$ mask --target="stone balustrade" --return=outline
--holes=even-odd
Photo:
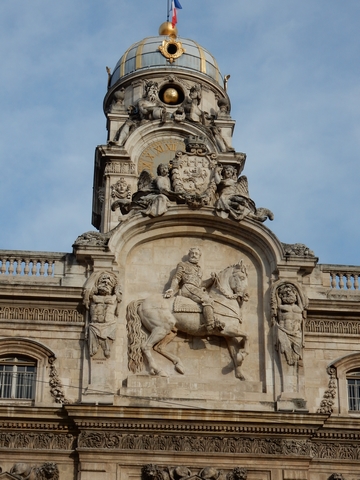
[[[63,276],[66,253],[50,252],[16,251],[6,250],[0,250],[0,282],[14,279],[24,281],[35,281],[33,280],[51,281],[56,277]]]
[[[325,286],[329,286],[331,289],[351,291],[359,291],[359,286],[360,266],[333,265],[325,265],[319,265],[325,277]]]

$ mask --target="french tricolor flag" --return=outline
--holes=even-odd
[[[172,23],[173,29],[177,23],[177,9],[182,9],[182,7],[179,1],[180,0],[172,0]]]

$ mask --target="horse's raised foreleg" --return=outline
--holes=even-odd
[[[235,370],[235,376],[241,380],[245,380],[241,367],[244,360],[248,353],[249,340],[247,335],[243,335],[243,348],[240,348],[240,343],[238,338],[234,337],[224,337],[227,343],[228,349],[234,364]]]
[[[150,374],[154,375],[167,376],[167,374],[161,370],[158,369],[155,361],[152,354],[152,350],[154,346],[160,342],[170,333],[167,328],[161,327],[155,327],[148,338],[143,344],[141,348],[144,356],[147,360],[150,370]]]
[[[171,361],[172,361],[175,366],[176,371],[177,371],[182,374],[186,373],[185,372],[183,365],[180,359],[175,355],[171,353],[164,350],[164,347],[168,344],[176,337],[177,333],[177,329],[173,329],[172,331],[168,333],[166,337],[164,338],[154,346],[154,350],[156,351]]]

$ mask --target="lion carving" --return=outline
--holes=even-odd
[[[59,472],[58,468],[56,464],[52,462],[47,462],[38,467],[30,465],[25,463],[15,463],[9,472],[20,480],[59,480]]]

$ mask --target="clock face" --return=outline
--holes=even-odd
[[[155,176],[158,165],[162,163],[167,164],[174,159],[176,151],[180,150],[185,152],[185,145],[183,140],[165,137],[160,140],[150,143],[142,152],[139,158],[138,163],[138,173],[145,169],[150,171]]]

